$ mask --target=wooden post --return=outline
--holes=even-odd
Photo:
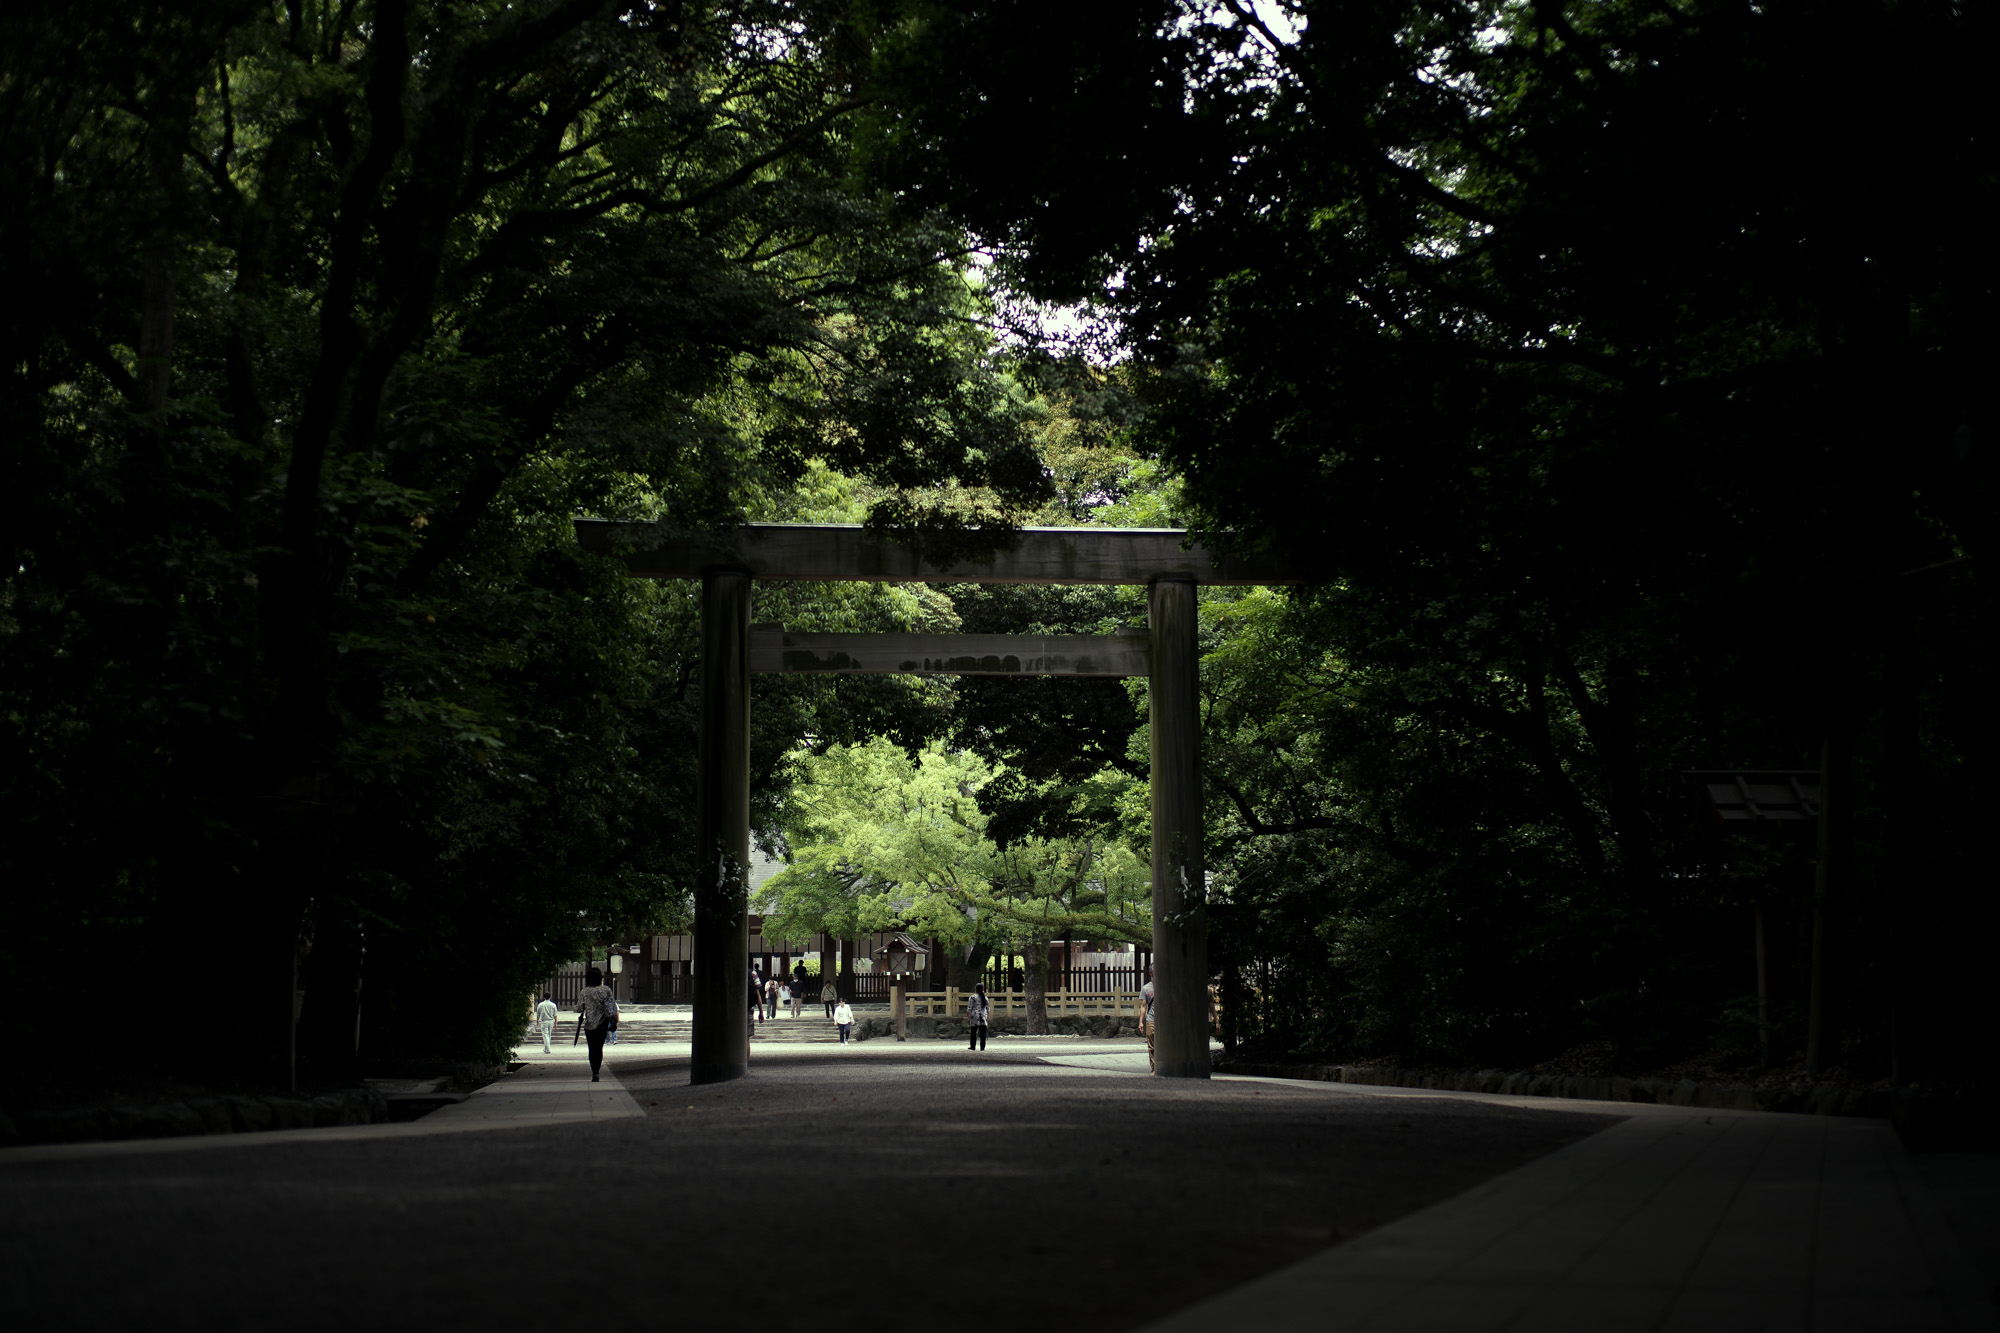
[[[1817,1076],[1837,1052],[1831,1033],[1832,1023],[1827,1012],[1830,962],[1829,915],[1838,906],[1837,897],[1844,886],[1849,766],[1848,738],[1841,718],[1829,731],[1823,745],[1811,937],[1811,967],[1809,983],[1806,1073]]]
[[[700,635],[697,838],[701,869],[695,899],[691,1084],[729,1081],[747,1075],[750,1029],[747,999],[748,974],[749,722],[748,642],[752,579],[745,572],[718,570],[703,574]]]
[[[892,1009],[895,1023],[896,1039],[901,1042],[906,1040],[906,1031],[904,993],[902,982],[898,979],[892,986]]]
[[[1770,1027],[1768,1013],[1768,992],[1764,906],[1761,899],[1755,904],[1755,936],[1760,1068],[1769,1068],[1771,1062],[1770,1051]]]
[[[1160,579],[1149,587],[1150,658],[1149,709],[1151,764],[1153,959],[1156,1002],[1156,1072],[1159,1076],[1207,1079],[1210,1074],[1207,1021],[1208,980],[1202,799],[1199,748],[1197,609],[1196,585],[1192,581]]]

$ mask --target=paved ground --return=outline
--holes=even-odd
[[[974,1056],[950,1043],[759,1046],[752,1080],[689,1090],[683,1042],[614,1048],[615,1082],[587,1084],[575,1052],[558,1054],[414,1125],[0,1152],[0,1321],[11,1328],[544,1327],[635,1318],[697,1329],[801,1323],[816,1333],[879,1327],[898,1302],[949,1328],[958,1315],[1045,1330],[1298,1324],[1310,1328],[1664,1328],[1685,1293],[1722,1293],[1721,1305],[1682,1304],[1687,1327],[1993,1328],[1992,1310],[1892,1136],[1871,1124],[1232,1079],[1197,1085],[1147,1079],[1132,1042],[1018,1041]],[[1743,1258],[1712,1283],[1700,1263]]]
[[[1768,1330],[1999,1330],[1988,1273],[1982,1282],[1921,1175],[1885,1123],[1838,1118],[1644,1108],[1606,1130],[1446,1201],[1162,1321],[1158,1333],[1191,1333],[1223,1318],[1264,1323],[1327,1310],[1319,1326],[1351,1330],[1590,1330],[1594,1333],[1763,1333]]]

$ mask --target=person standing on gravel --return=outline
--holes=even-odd
[[[551,1042],[558,1019],[559,1011],[549,992],[545,992],[536,1008],[536,1012],[543,1040],[543,1053],[548,1054],[552,1053]]]
[[[850,1006],[843,999],[835,1007],[833,1016],[838,1030],[840,1045],[848,1044],[854,1021],[854,1015]]]
[[[611,1018],[616,1012],[616,1003],[611,989],[603,984],[603,975],[599,968],[591,967],[586,970],[586,985],[578,997],[578,1024],[587,1043],[592,1082],[599,1081],[605,1043]]]
[[[985,1051],[989,1031],[992,1003],[986,992],[983,982],[977,982],[973,994],[968,998],[967,1017],[970,1035],[969,1050]]]
[[[1156,991],[1151,969],[1146,972],[1147,979],[1141,990],[1141,1028],[1146,1040],[1150,1072],[1157,1072],[1155,1048],[1156,1025],[1155,1020]]]

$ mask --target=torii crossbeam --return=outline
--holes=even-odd
[[[698,840],[704,874],[695,896],[692,1084],[738,1079],[748,1073],[749,676],[754,672],[1147,676],[1151,751],[1152,877],[1157,1074],[1204,1079],[1209,1075],[1204,851],[1200,773],[1195,588],[1200,584],[1287,584],[1301,581],[1279,570],[1213,558],[1175,529],[1029,528],[1015,533],[1008,547],[987,557],[933,564],[884,533],[847,525],[754,525],[725,537],[681,533],[657,524],[577,520],[578,541],[587,549],[619,557],[636,577],[699,579],[702,583]],[[1145,585],[1149,588],[1149,627],[1108,636],[794,634],[750,623],[752,579]]]

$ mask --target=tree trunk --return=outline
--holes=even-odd
[[[156,433],[165,431],[165,411],[171,389],[175,282],[173,257],[164,239],[147,245],[144,257],[144,283],[137,372],[143,409]]]
[[[1032,939],[1026,942],[1023,952],[1026,1013],[1026,1034],[1031,1035],[1049,1035],[1050,1028],[1046,1005],[1046,992],[1049,952],[1049,941]]]
[[[1919,1034],[1926,1031],[1930,1006],[1918,1002],[1919,973],[1909,966],[1909,945],[1917,937],[1913,915],[1930,880],[1926,865],[1928,848],[1916,831],[1917,787],[1922,773],[1918,697],[1921,685],[1912,642],[1917,631],[1906,605],[1889,598],[1883,626],[1883,779],[1887,860],[1882,902],[1887,921],[1884,937],[1889,998],[1891,1081],[1898,1086],[1929,1075]]]
[[[958,947],[952,947],[947,951],[945,985],[969,992],[982,979],[993,954],[991,948],[982,944],[974,944],[969,951]]]
[[[344,1081],[357,1077],[358,1037],[365,951],[362,923],[336,909],[321,915],[310,952],[303,964],[304,1007],[298,1025],[298,1048],[301,1076],[319,1084]]]
[[[1651,824],[1646,810],[1641,777],[1642,767],[1630,715],[1630,668],[1614,661],[1606,666],[1607,681],[1601,697],[1593,697],[1574,662],[1559,652],[1554,659],[1557,673],[1571,697],[1599,765],[1610,823],[1620,854],[1622,878],[1632,887],[1649,886],[1657,881]]]
[[[1529,719],[1523,731],[1534,761],[1542,776],[1548,797],[1569,830],[1579,858],[1593,877],[1601,876],[1604,870],[1604,855],[1596,821],[1563,767],[1552,736],[1550,714],[1542,681],[1531,672],[1525,682],[1526,701],[1529,708]]]
[[[1846,717],[1834,716],[1822,749],[1821,805],[1817,831],[1815,879],[1811,923],[1811,964],[1808,999],[1807,1074],[1817,1075],[1841,1059],[1837,1018],[1829,993],[1837,983],[1830,975],[1837,951],[1834,939],[1838,927],[1832,919],[1847,905],[1844,900],[1851,848],[1851,740]]]

